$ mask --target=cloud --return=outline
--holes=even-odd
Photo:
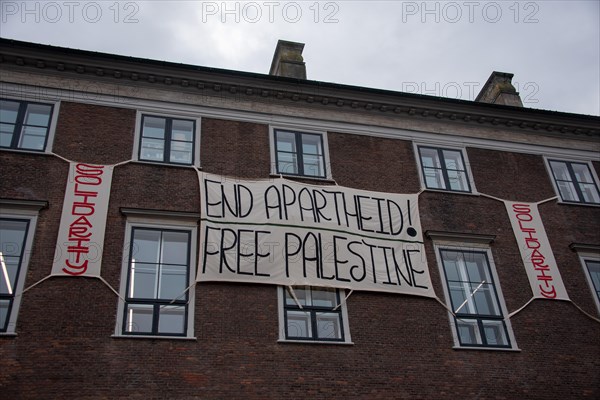
[[[588,1],[519,2],[303,1],[278,1],[230,2],[192,1],[74,2],[78,6],[70,11],[64,2],[27,2],[2,0],[0,5],[2,13],[2,37],[68,47],[190,64],[253,72],[268,73],[277,39],[305,42],[304,56],[309,79],[353,85],[460,98],[471,100],[490,74],[494,70],[512,73],[527,107],[531,107],[596,115],[600,114],[600,3]],[[59,19],[50,4],[57,4],[62,14]],[[98,7],[102,15],[94,21]]]

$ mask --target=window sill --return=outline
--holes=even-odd
[[[467,192],[455,191],[439,189],[423,188],[420,189],[424,192],[431,192],[438,193],[451,194],[462,195],[475,196],[479,197],[481,195],[477,192]]]
[[[47,150],[41,151],[22,149],[18,149],[10,148],[0,147],[0,151],[12,152],[16,153],[27,154],[39,155],[52,156],[55,154],[53,154]]]
[[[189,168],[201,170],[203,169],[199,166],[194,164],[192,165],[177,164],[171,163],[155,162],[143,160],[137,160],[133,159],[135,160],[131,160],[132,163],[150,165],[154,166],[169,167],[184,168],[189,169]]]
[[[147,339],[158,340],[180,340],[197,341],[197,337],[193,337],[171,336],[164,336],[142,335],[111,335],[112,338],[117,339],[144,339],[149,340]]]
[[[298,181],[307,180],[311,181],[322,182],[337,185],[337,184],[333,179],[329,178],[325,178],[310,176],[291,175],[271,173],[270,176],[272,178],[282,178],[290,180]]]
[[[487,347],[479,347],[457,346],[453,346],[452,349],[455,350],[467,350],[488,351],[496,351],[517,352],[521,352],[521,349],[517,348],[509,348]]]
[[[11,332],[2,332],[1,334],[0,332],[0,337],[8,337],[13,338],[18,336],[17,333]]]
[[[348,345],[353,346],[354,344],[353,342],[331,341],[322,341],[302,340],[280,339],[276,342],[280,343],[285,344],[303,344],[336,345]]]
[[[600,204],[589,203],[577,202],[570,202],[557,199],[557,203],[561,205],[574,206],[596,207],[600,207]]]

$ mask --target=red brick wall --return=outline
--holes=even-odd
[[[195,340],[160,340],[113,338],[118,297],[97,279],[75,278],[50,278],[23,295],[16,337],[0,337],[0,397],[10,399],[63,398],[67,399],[316,398],[488,398],[523,399],[600,397],[598,324],[582,314],[570,302],[537,300],[511,319],[520,352],[455,350],[446,312],[435,300],[413,296],[355,292],[348,300],[349,325],[354,345],[333,345],[278,343],[277,287],[245,284],[205,283],[196,286],[195,319]],[[198,212],[199,202],[197,172],[188,168],[132,163],[115,168],[106,232],[102,276],[115,288],[119,288],[126,218],[118,211],[122,207]],[[508,311],[515,311],[529,300],[531,292],[503,203],[477,196],[426,192],[419,197],[423,229],[496,235],[491,248]],[[49,201],[49,207],[40,213],[26,287],[50,274],[68,164],[51,156],[4,152],[0,152],[0,197]],[[412,142],[328,132],[333,177],[338,184],[369,190],[414,193],[420,189]],[[136,114],[132,110],[68,103],[62,103],[53,150],[68,158],[85,162],[114,163],[131,158]],[[270,171],[268,125],[203,118],[201,129],[201,162],[204,171],[248,178],[267,178]],[[550,201],[539,208],[568,292],[574,301],[592,315],[597,313],[577,255],[568,249],[570,242],[600,243],[600,208],[556,204]],[[538,201],[555,195],[541,156],[468,148],[468,154],[478,191],[509,200]],[[430,240],[426,240],[427,257],[434,290],[443,299],[442,283]]]

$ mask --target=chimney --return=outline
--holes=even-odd
[[[295,78],[300,79],[306,79],[306,68],[303,60],[302,53],[304,47],[304,43],[300,43],[281,40],[278,40],[269,73],[271,75]]]
[[[512,84],[511,81],[514,75],[510,73],[507,73],[494,71],[490,76],[478,95],[474,101],[478,102],[524,107],[518,92]]]

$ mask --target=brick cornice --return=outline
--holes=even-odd
[[[144,87],[153,87],[209,96],[218,96],[225,99],[270,102],[276,102],[290,106],[327,108],[352,112],[400,117],[449,123],[458,123],[515,129],[546,135],[596,141],[600,138],[600,117],[481,103],[452,99],[302,80],[259,74],[171,63],[25,43],[0,39],[0,68],[28,72],[33,72]]]

